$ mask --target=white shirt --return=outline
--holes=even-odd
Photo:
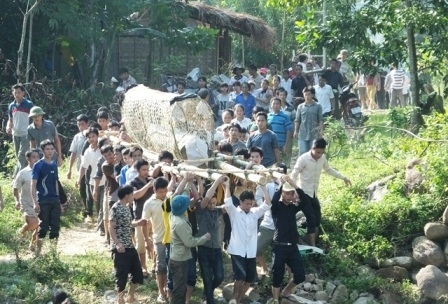
[[[230,94],[225,94],[227,95],[222,94],[218,94],[216,98],[217,102],[219,106],[218,115],[222,115],[222,112],[230,106],[229,103],[230,98]]]
[[[19,189],[20,191],[20,203],[23,207],[23,205],[28,206],[33,206],[33,202],[31,193],[31,189],[32,173],[33,169],[28,166],[18,172],[16,177],[14,181],[13,188],[15,189]]]
[[[247,131],[247,129],[252,122],[250,118],[245,117],[242,121],[240,121],[236,118],[232,119],[231,123],[236,123],[240,125],[242,127],[240,128],[245,128]]]
[[[291,178],[296,181],[298,181],[297,184],[305,193],[311,197],[313,197],[317,194],[322,168],[328,174],[337,178],[342,179],[346,178],[340,173],[331,167],[330,166],[324,154],[320,159],[316,160],[311,156],[311,150],[299,156],[291,174]]]
[[[271,209],[269,208],[265,213],[262,221],[259,225],[271,230],[275,230],[275,227],[272,216]],[[278,189],[279,185],[273,182],[271,182],[266,184],[266,187],[269,195],[272,201],[272,199],[275,193]],[[262,190],[260,186],[257,186],[255,196],[256,201],[258,206],[261,206],[264,201],[264,195]]]
[[[95,149],[95,150],[90,147],[88,148],[87,148],[82,157],[81,163],[81,167],[86,169],[87,170],[90,166],[91,168],[91,172],[89,182],[89,184],[93,186],[95,185],[95,181],[94,177],[96,176],[98,169],[97,162],[98,164],[98,159],[102,157],[101,153],[99,148]],[[100,182],[100,186],[102,186],[105,184],[105,180],[103,177]]]
[[[235,79],[235,77],[232,77],[229,82],[228,84],[229,86],[233,86],[233,84],[237,81],[239,81],[241,85],[242,84],[245,82],[248,82],[248,78],[246,76],[242,75],[242,78],[238,80]]]
[[[287,101],[291,106],[292,104],[292,91],[291,89],[292,79],[288,78],[286,81],[284,78],[282,78],[280,83],[280,87],[284,88],[286,90],[287,94],[286,102]]]
[[[334,94],[331,86],[327,84],[325,84],[324,88],[319,85],[314,86],[315,90],[315,96],[317,99],[317,103],[321,105],[322,107],[322,113],[324,114],[332,111],[331,103],[331,99],[334,98]]]
[[[248,213],[244,212],[240,207],[235,207],[233,204],[232,198],[226,198],[224,201],[224,206],[229,216],[232,229],[230,241],[227,251],[231,254],[249,258],[255,258],[257,249],[258,219],[269,209],[268,205],[264,203],[259,207],[252,207]]]
[[[83,134],[82,132],[78,132],[74,137],[71,143],[69,150],[72,153],[76,153],[77,161],[77,170],[79,170],[80,169],[82,152],[85,143],[87,139]]]
[[[162,209],[163,201],[156,198],[154,193],[145,203],[143,208],[142,217],[143,218],[151,221],[153,233],[152,238],[154,244],[158,243],[162,243],[165,231],[163,220],[163,211]]]

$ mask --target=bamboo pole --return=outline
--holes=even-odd
[[[254,165],[251,169],[255,171],[257,171],[266,175],[269,173],[274,177],[277,178],[281,178],[284,174],[283,175],[283,170],[280,168],[266,168],[263,166]],[[249,163],[238,157],[233,157],[232,159],[235,164],[246,167]],[[223,155],[220,152],[215,155],[219,156]],[[248,171],[250,170],[245,170]]]
[[[245,180],[250,180],[248,181],[254,182],[261,185],[266,185],[267,181],[265,176],[260,175],[252,173],[248,173],[244,171],[239,171],[241,172],[236,172],[232,174],[234,175]],[[224,162],[220,161],[216,161],[217,166],[222,169],[225,170],[231,170],[238,171],[238,168]]]
[[[174,167],[168,166],[162,166],[162,170],[166,172],[173,173],[177,175],[184,176],[187,172],[191,172],[198,176],[209,179],[216,180],[222,176],[224,175],[216,172],[207,171],[203,171],[198,168],[194,166],[185,165],[181,165],[181,166]]]

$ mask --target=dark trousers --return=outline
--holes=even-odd
[[[86,200],[85,207],[84,216],[88,216],[92,217],[93,215],[93,198],[90,184],[89,183],[90,177],[88,177],[91,175],[86,173],[85,178],[85,190]]]
[[[131,282],[134,284],[143,284],[143,275],[139,258],[138,254],[135,248],[126,248],[124,253],[120,253],[116,250],[112,250],[112,257],[114,264],[115,274],[115,278],[116,290],[121,293],[125,288],[128,280],[128,275],[131,274]]]
[[[224,277],[224,273],[222,253],[221,248],[211,248],[203,246],[198,246],[198,258],[199,264],[204,286],[204,292],[207,304],[214,304],[214,291],[223,281]]]
[[[231,232],[231,224],[229,216],[227,213],[225,213],[223,214],[224,226],[224,240],[223,238],[224,245],[224,249],[228,249],[227,248],[230,242]]]
[[[87,185],[85,179],[85,175],[84,175],[81,180],[81,182],[79,186],[79,192],[81,197],[82,203],[84,207],[84,210],[87,210]],[[84,211],[84,218],[86,215],[86,211]]]
[[[175,261],[171,259],[169,261],[169,269],[171,270],[173,279],[173,289],[172,293],[171,304],[185,304],[187,285],[188,261]]]
[[[97,231],[105,232],[105,229],[103,219],[103,213],[104,215],[103,208],[103,204],[105,187],[103,186],[99,186],[98,189],[98,197],[94,200],[95,202],[95,206],[97,214]],[[91,190],[93,194],[93,186],[90,187],[92,187]]]
[[[192,255],[192,258],[188,260],[187,281],[187,285],[193,287],[197,286],[196,285],[197,278],[196,267],[197,255],[197,251],[195,247],[191,248],[190,249]],[[168,290],[172,291],[174,287],[173,286],[173,274],[171,270],[169,265],[170,255],[170,245],[169,243],[164,245],[166,245],[166,261],[168,266],[167,277],[167,286]]]
[[[40,221],[38,231],[38,237],[41,239],[45,238],[48,231],[50,231],[49,239],[57,239],[59,236],[60,227],[61,207],[59,199],[51,199],[47,200],[39,201],[40,211],[38,215]]]
[[[279,245],[274,243],[274,245],[272,250],[273,260],[272,274],[273,274],[273,288],[278,288],[282,285],[285,269],[285,265],[289,266],[293,275],[293,279],[295,284],[299,284],[305,280],[305,271],[299,250],[297,245]]]

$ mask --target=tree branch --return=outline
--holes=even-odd
[[[355,129],[359,130],[373,128],[382,128],[391,130],[395,130],[400,131],[406,133],[419,140],[427,142],[444,143],[448,143],[448,140],[438,140],[427,138],[423,138],[415,134],[408,130],[401,128],[392,127],[377,125],[368,125],[370,126],[360,127],[351,127],[348,129]]]

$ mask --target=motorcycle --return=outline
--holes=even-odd
[[[342,107],[343,117],[344,122],[346,127],[360,127],[368,120],[368,116],[363,115],[361,108],[361,104],[359,100],[357,95],[351,91],[353,84],[349,84],[342,88],[342,92],[339,97],[339,101]]]

